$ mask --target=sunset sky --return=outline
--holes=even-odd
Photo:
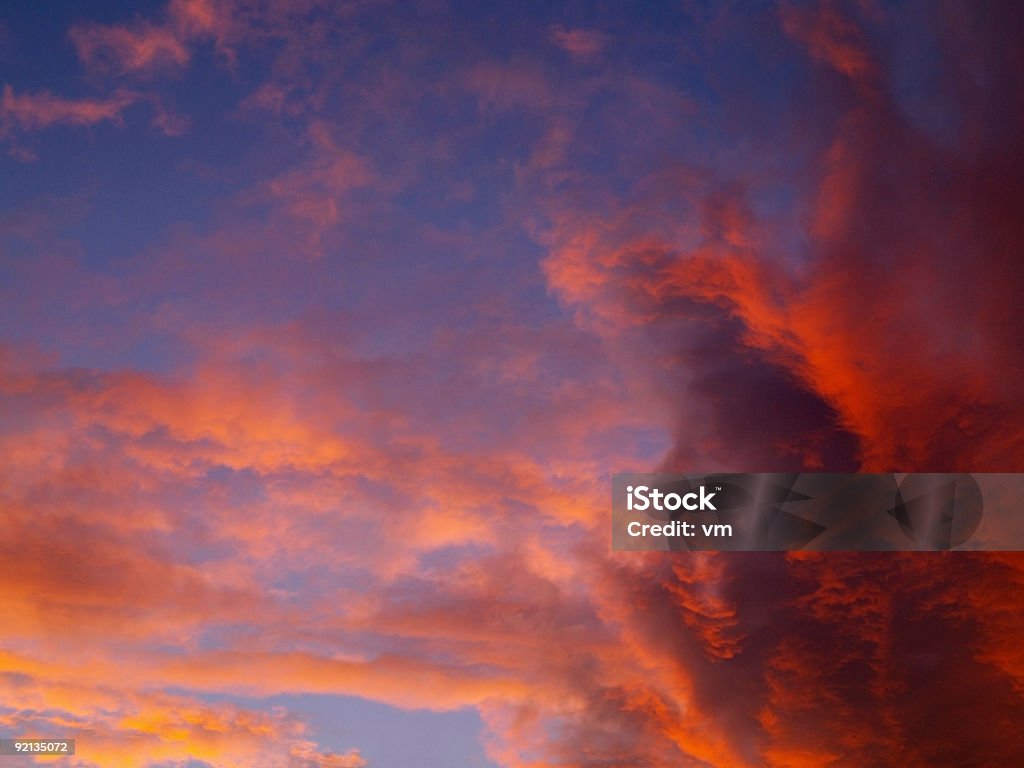
[[[610,552],[610,474],[628,471],[1024,472],[1024,4],[1016,2],[461,2],[454,0],[208,0],[15,2],[0,5],[0,736],[75,737],[82,768],[831,768],[1024,765],[1024,555],[985,553],[780,555]]]

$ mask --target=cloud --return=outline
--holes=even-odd
[[[492,54],[468,33],[436,54],[373,18],[389,39],[378,58],[358,59],[377,37],[355,34],[329,49],[338,19],[273,2],[229,25],[221,5],[175,2],[160,21],[76,28],[85,62],[120,76],[182,71],[206,42],[232,52],[245,33],[287,40],[255,97],[271,118],[233,185],[201,221],[181,223],[117,262],[97,262],[54,234],[65,206],[13,217],[6,302],[28,342],[10,342],[0,358],[0,511],[8,586],[0,635],[0,719],[6,730],[53,728],[79,737],[82,764],[140,765],[201,760],[212,766],[363,766],[366,750],[328,755],[300,721],[251,698],[312,691],[431,710],[478,709],[490,758],[504,766],[722,766],[1020,764],[1022,566],[1018,555],[951,553],[932,556],[608,553],[605,486],[609,468],[836,470],[1013,468],[1020,458],[1019,139],[998,129],[991,114],[1019,114],[1015,45],[952,28],[943,76],[964,119],[942,142],[906,117],[875,27],[836,4],[747,17],[724,12],[696,31],[713,51],[693,65],[699,45],[668,61],[715,74],[679,87],[639,68],[603,68],[593,32],[538,26],[589,64],[579,77],[540,56]],[[735,96],[714,42],[779,65],[782,110]],[[9,93],[26,131],[62,122],[115,121],[126,106],[77,113],[57,97]],[[1010,27],[994,9],[972,18],[984,30]]]
[[[76,27],[70,34],[79,56],[86,66],[111,71],[117,74],[180,67],[187,64],[191,56],[190,52],[183,41],[171,31],[151,24],[140,24],[133,28],[100,26],[96,25]]]
[[[357,752],[353,751],[342,755],[336,754],[323,754],[301,755],[297,756],[295,761],[289,764],[291,768],[364,768],[368,764]]]
[[[995,36],[988,44],[965,33],[947,39],[960,56],[991,44],[982,85],[957,84],[961,138],[950,145],[907,119],[882,57],[870,52],[874,31],[830,5],[783,19],[784,32],[800,41],[808,58],[828,65],[805,96],[831,132],[812,153],[800,198],[788,204],[807,212],[797,249],[780,249],[757,174],[682,162],[631,184],[622,202],[595,211],[556,205],[543,240],[550,250],[543,267],[550,286],[576,318],[661,391],[676,390],[677,440],[663,466],[682,471],[707,464],[736,469],[826,470],[1013,471],[1022,458],[1018,401],[1004,372],[1019,369],[1021,322],[1006,297],[1019,293],[1020,274],[1005,257],[1024,232],[995,199],[1019,199],[1024,193],[1007,175],[1024,153],[989,115],[1021,113],[1013,81],[1017,56],[998,42],[1001,10],[980,24]],[[597,700],[578,740],[561,741],[582,753],[587,739],[597,738],[603,754],[658,765],[683,764],[684,758],[655,750],[653,734],[639,747],[608,724],[630,734],[646,727],[666,736],[689,713],[715,712],[720,728],[727,721],[733,752],[717,751],[712,736],[675,731],[690,756],[713,765],[842,765],[876,761],[918,765],[976,760],[995,765],[1021,758],[1016,734],[996,734],[990,724],[1019,708],[1019,655],[989,634],[1006,631],[1006,606],[1018,604],[1017,555],[851,556],[716,558],[716,574],[694,581],[665,570],[619,577],[635,591],[617,605],[639,604],[643,613],[617,622],[633,654],[680,660],[688,684],[672,689],[663,676],[639,723],[625,700],[614,699],[615,718],[600,720]],[[987,702],[963,728],[945,720],[946,696]],[[998,598],[960,610],[958,584],[990,582]],[[660,591],[678,594],[686,609],[672,609],[652,597]],[[718,597],[711,605],[689,607],[710,583]],[[513,740],[527,741],[531,734],[495,717]],[[859,86],[849,90],[833,85],[836,70]],[[692,653],[693,639],[706,641],[706,655]],[[517,765],[501,743],[494,753]]]
[[[156,94],[117,89],[107,96],[98,98],[68,99],[43,90],[17,94],[12,86],[5,84],[0,102],[0,137],[9,143],[9,152],[23,160],[36,160],[34,150],[19,143],[23,137],[60,125],[86,127],[107,123],[123,127],[125,111],[139,103],[149,103],[153,110],[152,126],[167,136],[178,136],[185,132],[189,125],[188,119],[168,108],[163,99]]]
[[[824,2],[808,9],[786,4],[780,6],[781,21],[784,31],[805,45],[813,58],[830,66],[840,73],[855,81],[864,82],[876,74],[876,64],[868,48],[863,30],[856,20],[844,14],[836,2]]]
[[[5,136],[16,131],[33,131],[57,125],[89,126],[104,122],[122,123],[122,112],[138,100],[137,94],[122,90],[105,99],[66,99],[45,91],[16,94],[12,86],[5,84],[0,102],[0,134]]]
[[[660,191],[624,208],[604,227],[553,228],[553,248],[545,267],[553,287],[571,307],[610,334],[634,327],[687,328],[682,344],[711,359],[691,364],[713,386],[702,393],[700,380],[685,383],[704,399],[717,391],[727,432],[725,454],[752,442],[766,459],[783,444],[806,457],[805,466],[835,466],[845,452],[818,449],[856,438],[860,465],[866,469],[995,470],[1013,468],[1024,447],[1011,426],[1020,417],[1017,399],[1004,387],[1005,370],[1019,370],[1022,359],[1010,339],[1020,337],[1022,327],[1008,299],[1021,281],[1006,255],[1007,244],[1021,240],[1021,228],[996,200],[1019,194],[1006,169],[1020,165],[1024,150],[1015,140],[988,147],[977,132],[966,133],[958,154],[936,144],[901,118],[897,106],[874,90],[849,93],[835,106],[834,136],[817,157],[814,179],[804,192],[809,203],[807,253],[798,260],[773,251],[762,235],[765,226],[751,212],[744,180],[719,182],[691,174],[673,191]],[[795,403],[806,402],[785,418],[804,433],[803,440],[767,427],[761,437],[748,431],[746,405]],[[648,210],[671,195],[702,218],[699,230],[684,219],[644,230]],[[1013,64],[1008,58],[992,62],[988,77],[1000,83]],[[993,91],[1013,115],[1021,109],[1010,88]],[[715,379],[715,350],[726,350],[729,369]],[[819,42],[809,41],[810,55],[820,56]],[[852,22],[828,22],[845,30]]]
[[[296,768],[361,768],[366,764],[355,750],[344,754],[320,753],[307,736],[305,725],[280,710],[265,712],[229,704],[211,704],[186,696],[139,690],[124,685],[114,676],[102,683],[90,685],[77,682],[67,668],[60,670],[44,667],[26,660],[0,656],[0,689],[5,701],[0,713],[0,724],[21,733],[56,727],[66,734],[79,728],[75,756],[68,759],[69,764],[86,768],[126,768],[133,766],[199,761],[209,765],[269,767],[285,765]],[[14,665],[18,673],[7,671]]]
[[[594,30],[578,29],[567,29],[560,26],[556,26],[551,29],[551,38],[554,43],[575,58],[586,59],[596,56],[603,51],[607,43],[607,35]]]
[[[236,27],[231,21],[232,15],[244,15],[244,4],[211,0],[175,0],[169,4],[165,20],[158,22],[139,20],[129,24],[80,24],[70,29],[69,36],[82,63],[91,70],[119,76],[130,75],[150,76],[180,71],[190,63],[195,43],[205,39],[214,41],[219,52],[229,58],[234,55],[228,41],[234,34]]]

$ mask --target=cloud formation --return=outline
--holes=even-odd
[[[5,85],[0,106],[0,115],[5,131],[15,128],[31,130],[58,124],[86,126],[106,121],[120,121],[122,111],[134,101],[135,96],[129,92],[121,92],[108,99],[98,100],[83,99],[79,100],[64,99],[47,92],[16,94],[10,85]]]
[[[194,46],[203,40],[213,40],[221,53],[231,53],[227,40],[235,28],[232,18],[246,15],[244,4],[214,0],[175,0],[168,5],[165,19],[157,24],[146,19],[124,24],[78,24],[69,31],[69,36],[82,63],[89,69],[117,76],[132,75],[148,76],[173,73],[187,66],[192,58]]]
[[[961,136],[953,146],[939,145],[906,119],[890,83],[859,88],[867,71],[881,67],[857,41],[862,34],[827,5],[811,20],[793,21],[794,10],[783,12],[784,27],[817,60],[859,85],[831,105],[834,132],[819,152],[807,189],[806,250],[800,256],[767,253],[762,224],[751,211],[749,185],[740,179],[717,183],[703,171],[670,179],[656,192],[617,212],[610,226],[554,231],[555,249],[545,265],[553,285],[566,302],[587,312],[609,332],[632,326],[681,324],[705,339],[688,342],[703,354],[725,347],[727,370],[714,386],[746,379],[750,395],[797,408],[786,417],[806,434],[797,446],[775,427],[764,432],[783,441],[764,445],[765,458],[778,449],[803,453],[805,467],[834,466],[840,455],[826,462],[815,445],[837,446],[849,434],[859,441],[858,465],[867,470],[997,471],[1016,468],[1021,456],[1019,401],[1005,385],[1007,372],[1021,369],[1018,340],[1022,329],[1009,303],[1020,287],[1020,274],[1009,254],[1021,235],[1015,220],[998,200],[1016,199],[1020,192],[1009,176],[1024,157],[1024,148],[1015,140],[988,140],[984,132],[999,130],[981,121],[971,128],[973,102],[997,97],[1011,115],[1020,112],[1013,87],[1000,85],[1015,65],[1011,52],[987,62],[986,85],[963,93]],[[650,232],[644,220],[652,206],[666,204],[665,197],[694,208],[701,221],[660,222],[668,231]],[[819,432],[823,419],[833,424],[832,435]],[[729,420],[730,434],[744,425]],[[722,403],[732,413],[734,399]]]
[[[93,147],[115,182],[68,202],[63,186],[37,200],[30,187],[0,222],[5,330],[0,356],[0,562],[4,562],[0,638],[0,725],[76,736],[79,766],[185,764],[351,768],[374,765],[369,734],[343,732],[343,748],[267,700],[282,693],[351,696],[400,708],[479,712],[487,758],[509,768],[635,766],[1016,765],[1023,759],[1024,659],[1019,648],[1024,565],[1016,554],[832,555],[609,553],[606,476],[620,469],[990,471],[1020,468],[1021,201],[1020,67],[1015,6],[880,9],[869,3],[663,9],[590,18],[355,4],[174,2],[152,18],[73,24],[69,33],[86,75],[115,89],[103,98],[76,100],[17,84],[3,90],[3,125],[12,134],[118,121],[135,101],[183,105],[190,137],[171,149],[127,124],[116,142]]]

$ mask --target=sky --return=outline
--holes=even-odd
[[[1024,472],[1024,219],[1024,7],[1014,2],[497,2],[349,0],[100,0],[86,4],[9,2],[0,11],[0,736],[75,737],[74,766],[123,768],[769,768],[1024,764],[1024,557],[1010,553],[611,553],[609,488],[611,473],[737,471]]]

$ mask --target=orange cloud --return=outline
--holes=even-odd
[[[250,366],[210,361],[190,384],[134,374],[6,373],[1,391],[6,402],[18,398],[30,417],[5,437],[16,462],[7,466],[5,526],[23,546],[10,554],[16,580],[1,641],[24,652],[5,655],[0,672],[31,676],[62,713],[48,721],[76,733],[81,728],[85,764],[116,765],[193,757],[220,765],[245,764],[271,724],[233,711],[196,711],[173,701],[120,704],[115,721],[85,706],[100,706],[125,691],[173,689],[258,696],[290,691],[362,696],[403,707],[451,709],[475,705],[500,718],[533,711],[545,722],[562,722],[572,736],[567,747],[536,741],[552,764],[570,764],[593,728],[606,730],[609,754],[646,754],[666,765],[683,753],[727,763],[736,757],[710,718],[696,715],[695,682],[653,631],[615,628],[638,620],[619,589],[643,575],[608,572],[609,599],[598,607],[582,573],[601,573],[603,492],[592,481],[593,466],[565,461],[553,467],[499,448],[485,456],[456,453],[398,421],[401,432],[372,435],[383,425],[347,406],[334,376],[322,379],[324,390],[308,389],[301,402],[283,395],[298,389]],[[738,637],[727,600],[689,590],[680,586],[655,595],[688,615],[681,636],[693,636],[693,664],[735,656]],[[333,577],[317,588],[308,576],[299,595],[273,583],[277,572],[296,568],[329,573],[355,565],[377,585],[371,592],[340,591]],[[233,503],[207,475],[212,469],[251,474],[269,496]],[[426,571],[421,559],[448,547],[481,547]],[[723,574],[711,559],[700,572],[678,571],[694,588]],[[495,753],[526,755],[528,744],[494,744]],[[387,491],[379,498],[357,492],[367,481]],[[323,547],[356,536],[360,548]],[[681,710],[692,711],[686,726],[672,723]],[[382,518],[402,535],[379,534]],[[73,631],[88,642],[58,642]],[[116,648],[99,638],[116,629]],[[210,344],[223,356],[232,344]],[[188,653],[162,651],[166,642]],[[332,757],[358,765],[358,756]],[[381,503],[398,493],[400,504]]]
[[[832,764],[1020,764],[1022,759],[1021,558],[990,554],[961,557],[608,554],[607,469],[651,461],[629,433],[676,431],[666,466],[816,467],[917,468],[1011,466],[1020,459],[1016,245],[1019,239],[1016,166],[930,147],[876,94],[842,95],[794,204],[808,214],[797,253],[777,247],[745,167],[732,178],[696,167],[663,168],[634,184],[631,149],[646,143],[651,122],[674,131],[687,100],[677,95],[668,117],[650,107],[673,89],[608,77],[568,96],[538,63],[470,64],[459,85],[507,116],[526,110],[543,125],[515,177],[514,197],[542,190],[540,207],[502,213],[529,222],[547,250],[542,277],[578,322],[512,317],[496,284],[509,278],[502,269],[458,298],[474,322],[386,294],[368,315],[328,311],[351,284],[370,290],[358,258],[286,259],[337,244],[360,213],[352,193],[398,189],[325,113],[305,127],[308,155],[240,195],[226,223],[214,215],[208,235],[186,235],[123,266],[124,281],[71,281],[73,300],[118,310],[118,334],[166,333],[187,349],[187,365],[161,373],[73,369],[11,349],[0,368],[0,516],[6,583],[0,632],[0,722],[9,730],[47,729],[80,735],[80,764],[131,766],[201,759],[217,766],[353,768],[366,763],[358,753],[325,755],[286,713],[207,703],[202,697],[318,691],[437,711],[476,707],[486,721],[489,755],[504,766],[798,766]],[[88,61],[120,74],[183,68],[198,40],[229,40],[221,5],[177,1],[163,24],[81,29]],[[611,127],[624,135],[623,203],[583,168],[570,168],[587,93],[611,84],[636,95]],[[826,6],[785,22],[813,58],[854,79],[883,77],[855,24]],[[566,31],[560,44],[596,56],[593,41]],[[404,278],[410,263],[396,258],[373,276]],[[286,90],[263,91],[268,106],[282,105]],[[933,184],[932,165],[962,184]],[[405,114],[374,92],[373,109]],[[45,260],[46,285],[66,275]],[[384,78],[393,96],[416,89]],[[376,241],[364,253],[392,258]]]
[[[94,684],[77,682],[70,668],[56,669],[0,656],[0,693],[10,714],[0,718],[5,728],[24,735],[56,732],[76,735],[76,755],[64,762],[84,768],[134,768],[143,765],[200,760],[214,765],[266,767],[288,765],[297,768],[362,768],[366,763],[355,750],[342,754],[322,753],[308,740],[305,725],[279,710],[266,712],[225,704],[208,704],[192,698],[131,688],[115,675]],[[18,670],[16,675],[4,673],[12,666]]]
[[[762,372],[781,371],[832,416],[836,437],[844,431],[858,438],[860,466],[868,470],[992,471],[1015,468],[1024,454],[1024,443],[1014,426],[1021,418],[1019,401],[1005,386],[1007,366],[1016,372],[1022,365],[1019,353],[1008,345],[1007,329],[1019,325],[1007,300],[1020,276],[1003,256],[1004,243],[1021,241],[1021,231],[1008,212],[983,202],[1005,183],[1002,172],[988,166],[964,170],[913,133],[873,96],[865,96],[836,122],[836,138],[824,149],[815,183],[808,191],[813,213],[809,221],[812,255],[801,262],[766,250],[757,219],[746,213],[742,186],[722,195],[701,178],[682,179],[678,189],[647,195],[597,226],[580,215],[556,224],[547,237],[552,247],[544,267],[550,284],[579,318],[606,337],[637,339],[648,329],[686,323],[695,333],[747,355]],[[650,231],[646,211],[672,196],[690,205],[701,219],[658,222],[659,231]],[[804,456],[809,466],[822,466],[818,432],[807,429],[803,448],[791,440],[776,442]],[[942,173],[962,178],[963,184],[933,182]],[[988,229],[969,223],[975,214],[986,218]],[[977,184],[973,197],[963,190]]]

